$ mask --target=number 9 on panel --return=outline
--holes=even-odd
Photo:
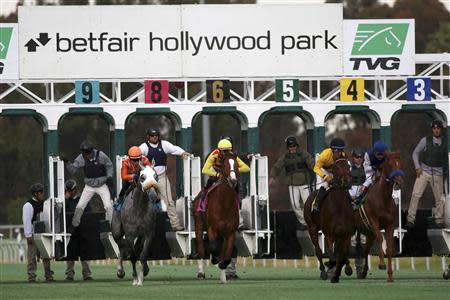
[[[99,104],[100,102],[99,87],[99,81],[76,81],[75,84],[75,103],[78,104]]]

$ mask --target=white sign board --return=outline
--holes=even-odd
[[[20,79],[159,78],[268,77],[342,75],[342,4],[329,4],[324,5],[177,5],[163,6],[159,5],[143,6],[33,6],[19,7],[20,47]]]
[[[415,75],[415,28],[413,19],[393,19],[391,20],[344,20],[344,71],[345,75]]]
[[[1,23],[0,26],[0,81],[9,80],[19,80],[19,66],[18,31],[18,24],[14,23]]]

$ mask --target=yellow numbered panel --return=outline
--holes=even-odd
[[[340,101],[345,102],[363,102],[364,100],[364,79],[362,78],[342,78],[340,81]]]

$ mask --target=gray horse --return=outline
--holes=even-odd
[[[133,269],[133,286],[142,286],[144,278],[149,272],[147,261],[149,249],[155,234],[156,218],[156,212],[154,205],[157,200],[157,195],[155,189],[158,189],[158,178],[153,168],[149,167],[144,167],[140,173],[140,177],[135,187],[125,199],[120,212],[114,211],[111,225],[113,238],[119,246],[120,254],[117,276],[122,279],[125,275],[123,268],[123,260],[129,256]],[[136,262],[138,259],[141,264],[141,269],[138,274],[136,270]]]

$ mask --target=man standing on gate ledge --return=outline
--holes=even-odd
[[[408,211],[406,228],[410,230],[414,228],[415,219],[419,200],[428,184],[430,183],[436,203],[435,220],[434,228],[444,228],[444,211],[443,182],[444,166],[446,161],[447,149],[442,137],[443,125],[442,121],[438,120],[434,120],[431,124],[432,135],[422,138],[419,142],[414,150],[412,157],[414,162],[416,173],[416,178]]]
[[[37,258],[39,257],[39,252],[33,239],[34,227],[33,222],[38,220],[38,215],[43,211],[44,193],[44,186],[40,183],[35,183],[30,188],[32,196],[23,206],[23,214],[22,216],[24,228],[24,234],[27,241],[27,266],[28,282],[35,284],[36,280]],[[54,281],[53,276],[53,272],[50,268],[50,259],[42,258],[45,275],[45,280],[48,282]]]
[[[94,195],[94,194],[98,194],[101,198],[104,206],[106,219],[111,223],[112,215],[112,204],[110,190],[113,184],[113,166],[111,161],[107,155],[103,152],[94,148],[92,144],[88,141],[83,141],[80,146],[81,154],[77,156],[73,163],[69,162],[65,158],[66,167],[69,173],[73,174],[78,170],[82,168],[84,169],[85,178],[84,179],[85,185],[79,201],[76,207],[72,221],[73,228],[69,228],[69,232],[73,233],[74,229],[78,227],[80,223],[80,219],[86,206]]]
[[[167,208],[167,212],[171,226],[174,231],[180,231],[185,228],[180,224],[177,216],[175,203],[172,198],[171,189],[169,179],[166,175],[167,163],[167,154],[186,157],[191,155],[178,146],[176,146],[165,140],[161,140],[160,136],[160,132],[158,129],[150,128],[146,130],[147,137],[147,141],[143,143],[138,147],[142,150],[142,155],[146,156],[152,164],[159,178],[158,182],[159,186],[159,195],[161,199],[165,204]]]
[[[269,185],[272,185],[275,181],[274,177],[280,176],[283,182],[288,185],[291,204],[291,206],[300,224],[299,230],[306,230],[307,226],[305,222],[303,208],[309,194],[309,185],[311,177],[310,174],[314,167],[314,161],[311,155],[306,151],[302,149],[299,149],[299,144],[294,136],[288,136],[285,140],[287,151],[280,157],[272,168],[270,174],[270,178]]]
[[[79,194],[77,192],[77,184],[75,180],[71,179],[65,182],[65,211],[67,215],[74,212],[80,198]],[[66,271],[65,273],[67,281],[74,281],[75,270],[74,269],[75,261],[69,259],[66,263]],[[80,260],[82,268],[82,275],[84,280],[92,280],[92,275],[89,264],[90,261]],[[71,243],[76,242],[79,246],[81,243],[79,234],[78,236],[71,236]],[[92,210],[88,202],[84,212],[89,212]]]

